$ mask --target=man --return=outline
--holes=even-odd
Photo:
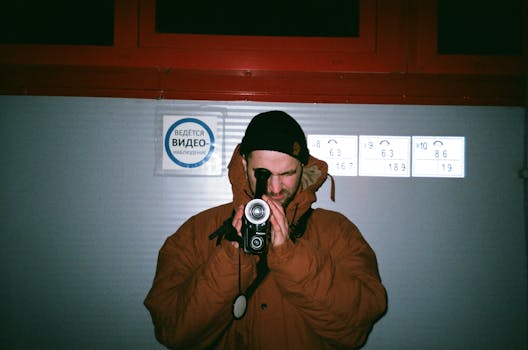
[[[310,205],[316,201],[316,192],[327,178],[327,164],[309,155],[305,135],[298,123],[284,111],[270,111],[255,116],[248,126],[242,141],[235,151],[228,167],[233,194],[233,202],[206,210],[192,217],[167,239],[159,253],[156,277],[144,303],[152,315],[157,340],[171,349],[331,349],[356,348],[363,345],[374,323],[386,310],[386,294],[379,277],[375,255],[354,224],[341,214],[320,208],[312,210]],[[262,199],[269,205],[271,233],[266,251],[262,254],[247,254],[242,249],[242,224],[245,204],[254,198],[256,189],[255,169],[267,169],[270,173]]]

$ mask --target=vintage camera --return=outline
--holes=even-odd
[[[246,204],[244,211],[244,215],[242,221],[242,226],[243,246],[244,252],[251,254],[260,255],[266,252],[270,234],[270,229],[269,218],[271,213],[269,205],[260,197],[266,192],[267,186],[267,182],[271,174],[270,171],[264,168],[257,168],[254,173],[256,180],[255,198]]]

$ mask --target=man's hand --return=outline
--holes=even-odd
[[[282,204],[273,200],[269,197],[267,195],[263,195],[262,198],[270,207],[271,214],[270,218],[271,228],[271,242],[272,246],[279,246],[285,243],[289,238],[289,225]]]

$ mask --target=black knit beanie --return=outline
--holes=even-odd
[[[288,114],[282,111],[268,111],[257,115],[252,119],[247,128],[240,147],[240,155],[246,155],[255,150],[269,150],[281,152],[289,155],[297,159],[303,164],[307,164],[309,157],[309,152],[305,135],[299,124]]]

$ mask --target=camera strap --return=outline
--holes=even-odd
[[[295,241],[303,235],[306,229],[307,223],[314,209],[310,207],[299,219],[296,223],[290,225],[290,234],[289,236],[291,240],[295,243]]]
[[[239,320],[245,315],[247,308],[247,304],[249,299],[254,292],[267,275],[269,272],[269,268],[268,268],[265,255],[261,255],[260,259],[257,263],[257,275],[255,279],[248,288],[247,288],[245,292],[242,291],[241,286],[240,256],[242,248],[239,248],[239,260],[238,283],[239,293],[235,298],[233,302],[233,307],[232,312],[234,320]]]
[[[220,245],[223,238],[229,241],[235,241],[242,245],[242,238],[238,236],[238,235],[235,229],[232,225],[232,221],[235,214],[234,209],[231,216],[225,220],[219,228],[209,235],[209,240],[216,238],[216,245]]]

